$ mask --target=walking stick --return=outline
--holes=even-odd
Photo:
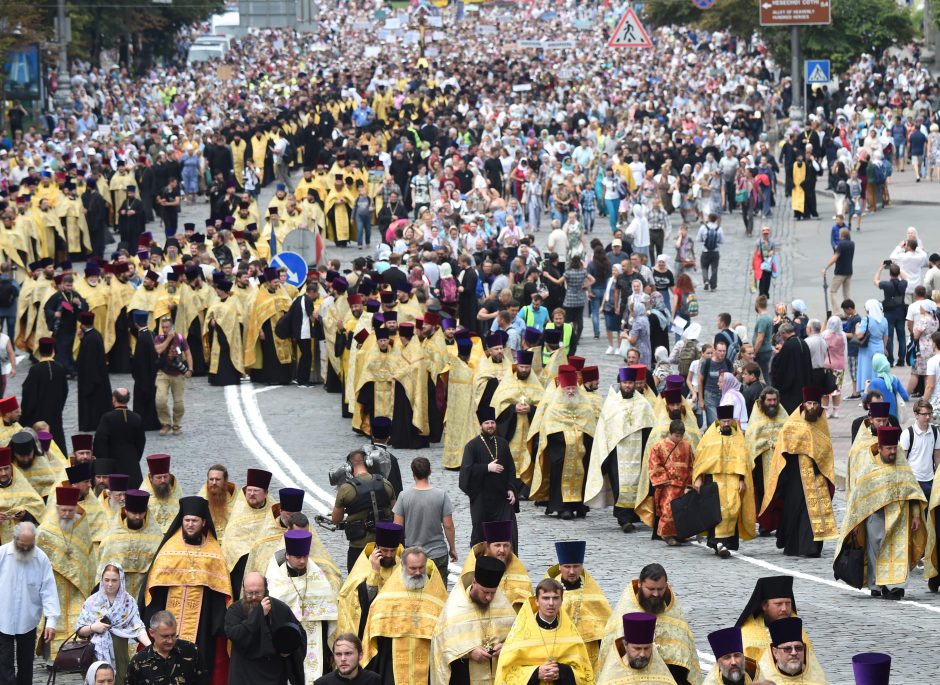
[[[826,321],[831,317],[832,313],[829,308],[828,289],[828,285],[827,276],[824,272],[823,279],[824,303],[824,308],[826,312]]]

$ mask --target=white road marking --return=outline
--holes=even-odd
[[[278,389],[286,386],[265,386],[258,389],[252,388],[252,392],[256,395],[273,390]]]
[[[239,400],[239,390],[237,386],[225,386],[224,391],[226,404],[230,419],[240,440],[245,446],[273,475],[276,479],[286,486],[296,486],[299,484],[283,470],[280,465],[258,441],[253,433],[246,420],[246,413]],[[316,511],[321,514],[328,514],[331,510],[331,506],[326,506],[309,492],[308,504]]]
[[[732,550],[732,557],[737,558],[756,566],[779,573],[790,575],[794,577],[822,584],[848,593],[869,596],[869,589],[857,589],[834,579],[823,578],[807,573],[790,569],[759,559],[742,554]],[[892,601],[893,604],[908,605],[926,610],[935,613],[940,613],[940,606],[931,605],[907,599]],[[704,543],[692,542],[691,544],[699,546],[706,549],[710,549]]]
[[[241,400],[244,407],[244,413],[251,428],[251,432],[277,462],[291,474],[302,486],[315,501],[311,503],[324,514],[329,513],[332,509],[334,497],[316,484],[276,441],[269,431],[264,421],[252,387],[243,385],[240,389]]]

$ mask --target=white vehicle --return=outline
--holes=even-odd
[[[211,30],[214,35],[222,34],[230,36],[238,35],[238,31],[240,26],[240,17],[238,9],[227,9],[224,13],[213,15],[210,21]]]
[[[206,61],[215,58],[221,59],[224,55],[224,51],[222,47],[218,45],[207,45],[193,44],[189,49],[187,56],[187,64],[190,65],[197,63]]]
[[[231,38],[223,35],[202,35],[194,40],[193,45],[199,45],[218,46],[222,48],[224,54],[228,52],[231,46]]]

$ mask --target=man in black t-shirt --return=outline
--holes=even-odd
[[[895,333],[897,333],[898,344],[897,353],[898,366],[905,366],[904,358],[906,347],[906,332],[905,327],[906,305],[905,296],[908,283],[898,264],[886,261],[879,268],[874,277],[874,283],[884,293],[883,308],[884,315],[888,325],[888,339],[885,354],[892,366],[896,359],[893,350]],[[880,276],[887,265],[889,272],[890,279],[882,280]]]
[[[822,271],[824,277],[830,266],[835,266],[833,279],[828,290],[831,310],[834,315],[842,315],[842,311],[837,298],[837,293],[840,287],[842,288],[842,299],[851,299],[850,291],[853,272],[853,264],[855,244],[851,239],[851,230],[846,227],[839,230],[839,241],[836,246],[834,253]]]
[[[178,185],[178,181],[175,176],[171,176],[168,180],[167,184],[160,193],[157,199],[157,203],[160,209],[160,213],[164,222],[166,237],[172,237],[176,233],[178,226],[178,218],[180,213],[181,195]]]

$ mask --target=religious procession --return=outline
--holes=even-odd
[[[76,56],[53,79],[70,97],[29,123],[19,102],[7,111],[0,156],[0,582],[15,591],[0,594],[0,684],[30,685],[47,676],[88,685],[423,685],[830,684],[881,685],[929,681],[936,662],[922,633],[939,627],[940,439],[940,256],[928,250],[934,171],[940,182],[940,83],[913,42],[853,57],[832,83],[800,93],[769,34],[738,35],[622,3],[421,2],[328,2],[315,30],[266,28],[231,38],[219,58],[187,64],[186,50],[214,37],[212,22],[180,25],[170,39],[175,53],[138,70],[105,69]],[[875,277],[854,282],[869,296],[856,308],[852,265]],[[821,225],[823,197],[832,200],[832,231]]]

